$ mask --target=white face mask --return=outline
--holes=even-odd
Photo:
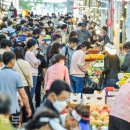
[[[36,56],[38,54],[38,50],[35,50],[34,48],[33,52]]]
[[[66,114],[61,114],[60,117],[62,125],[65,126],[66,118],[68,114],[69,113],[64,113]]]
[[[44,36],[47,34],[45,32],[41,32],[41,35]]]
[[[53,105],[58,112],[60,113],[66,108],[67,104],[67,102],[66,101],[62,101],[56,100]]]
[[[72,49],[75,50],[77,49],[77,46],[76,46]]]
[[[51,44],[51,41],[46,41],[46,43],[47,45]]]

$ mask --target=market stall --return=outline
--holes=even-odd
[[[102,71],[104,67],[104,60],[103,62],[104,58],[104,55],[103,54],[99,54],[99,50],[95,49],[92,49],[88,51],[86,57],[85,56],[86,65],[88,72],[88,74],[92,80],[93,81],[98,85],[100,77],[102,73]]]
[[[80,94],[82,93],[77,94],[71,93],[69,98],[67,102],[68,102],[68,109],[73,108],[77,105],[82,104],[86,106],[87,107],[85,108],[90,110],[90,125],[92,130],[108,130],[109,117],[110,111],[111,108],[115,100],[115,97],[118,92],[117,90],[113,91],[105,91],[105,90],[101,92],[96,91],[92,94]]]

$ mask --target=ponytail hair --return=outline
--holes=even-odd
[[[66,59],[65,56],[61,55],[62,54],[59,54],[55,55],[54,61],[52,63],[53,65],[57,63],[61,60],[65,60]]]

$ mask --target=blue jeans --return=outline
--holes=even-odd
[[[116,84],[117,81],[118,83],[118,78],[108,78],[110,79],[106,79],[106,87],[110,87],[119,88]]]
[[[35,95],[35,92],[37,84],[37,76],[33,76],[33,88],[31,90],[31,96],[33,100],[33,96]]]
[[[82,91],[84,87],[84,85],[85,77],[78,77],[70,75],[72,76],[70,76],[71,84],[72,92],[77,93],[82,93]]]

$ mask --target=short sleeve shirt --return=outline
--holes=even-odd
[[[11,106],[10,113],[13,114],[14,114],[20,111],[19,105],[18,102],[18,98],[17,93],[18,89],[22,88],[23,86],[21,77],[19,73],[14,70],[10,68],[5,68],[1,70],[0,71],[0,92],[2,92],[6,94],[10,97],[11,102]]]

